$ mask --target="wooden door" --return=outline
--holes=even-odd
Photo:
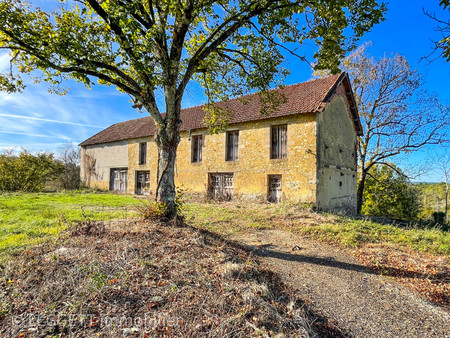
[[[127,169],[116,168],[112,169],[111,168],[110,181],[110,190],[116,191],[119,192],[126,192],[127,188]]]
[[[149,195],[150,181],[150,172],[148,171],[137,171],[136,174],[136,194],[139,195]]]
[[[209,191],[210,197],[216,200],[231,200],[233,196],[233,173],[215,173],[209,175],[209,187],[210,185]]]
[[[282,182],[281,175],[269,175],[268,180],[269,190],[268,195],[268,199],[271,203],[272,202],[276,203],[281,201],[282,191]]]

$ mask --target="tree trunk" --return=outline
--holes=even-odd
[[[361,214],[363,199],[364,185],[365,187],[366,172],[364,171],[362,171],[360,179],[358,183],[357,192],[357,214]]]
[[[162,130],[156,137],[156,143],[158,147],[158,166],[157,181],[156,198],[158,202],[166,203],[168,212],[166,216],[170,219],[176,218],[177,211],[175,205],[176,189],[174,180],[175,172],[176,154],[179,141],[178,129],[166,132],[166,130]]]

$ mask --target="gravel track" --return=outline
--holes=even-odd
[[[354,259],[336,247],[299,236],[290,232],[279,230],[264,230],[260,231],[246,231],[233,234],[229,239],[246,244],[260,259],[261,263],[282,276],[283,281],[297,289],[314,311],[332,320],[350,336],[359,337],[450,337],[450,315],[448,310],[424,300],[392,279],[381,276],[361,265]]]

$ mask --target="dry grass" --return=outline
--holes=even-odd
[[[363,217],[354,218],[331,214],[314,212],[305,206],[290,203],[268,204],[229,202],[228,203],[204,204],[189,203],[186,207],[187,219],[194,225],[222,233],[227,234],[254,229],[280,229],[294,232],[300,236],[305,236],[337,245],[357,257],[360,262],[381,274],[395,278],[402,283],[424,298],[437,303],[446,307],[450,307],[450,272],[449,268],[450,252],[450,233],[437,228],[425,229],[412,226],[408,227],[403,227],[392,224],[385,224],[372,221]]]
[[[0,336],[65,336],[178,336],[182,337],[273,336],[279,334],[286,336],[339,336],[340,332],[325,320],[309,312],[292,289],[288,289],[275,274],[260,267],[252,255],[238,246],[226,242],[220,236],[189,228],[168,227],[140,221],[123,221],[94,222],[86,221],[73,228],[51,244],[33,248],[18,254],[0,268]]]

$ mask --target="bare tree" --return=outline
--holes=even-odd
[[[443,57],[447,62],[450,62],[450,20],[443,20],[434,13],[424,10],[425,15],[434,20],[437,24],[435,30],[441,35],[441,39],[434,42],[434,47],[431,53],[424,58],[430,61],[434,60],[432,57],[439,51],[439,55],[435,58]],[[450,0],[441,0],[439,5],[450,12]]]
[[[66,189],[70,190],[79,188],[81,183],[80,176],[80,147],[75,146],[71,143],[67,143],[62,146],[59,152],[58,156],[58,160],[62,162],[64,169],[58,180],[60,185],[62,189]]]
[[[377,60],[367,54],[368,43],[360,47],[343,61],[344,67],[350,74],[362,124],[364,129],[364,135],[358,138],[359,172],[359,179],[357,193],[357,210],[360,214],[363,201],[363,195],[365,183],[372,167],[379,164],[389,166],[388,159],[392,161],[392,157],[418,150],[429,144],[440,144],[447,140],[446,129],[449,125],[450,109],[435,96],[424,91],[422,78],[416,70],[411,68],[406,59],[402,55],[384,56]]]

